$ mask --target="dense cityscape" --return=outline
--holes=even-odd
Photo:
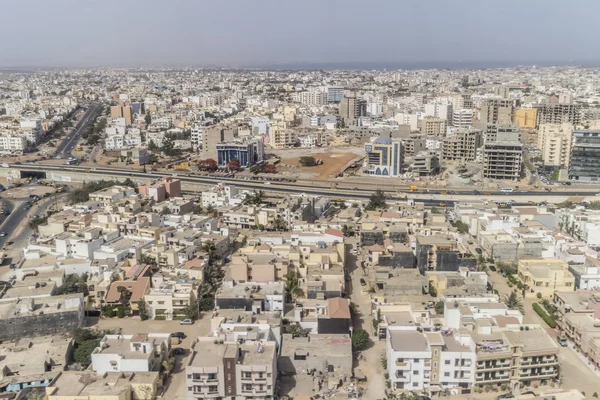
[[[519,399],[574,400],[598,398],[600,390],[600,151],[600,68],[525,66],[511,68],[470,70],[270,70],[211,68],[52,68],[0,70],[0,357],[2,398],[63,400],[238,399]]]

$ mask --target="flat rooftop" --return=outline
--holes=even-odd
[[[395,351],[428,351],[429,347],[427,339],[422,333],[415,331],[398,331],[394,330],[389,332],[392,349]]]

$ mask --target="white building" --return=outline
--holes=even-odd
[[[452,112],[452,126],[459,128],[470,128],[473,123],[473,110],[469,109],[454,109]]]
[[[410,125],[411,132],[412,131],[414,131],[419,130],[418,123],[418,118],[417,114],[401,113],[397,113],[394,117],[395,121],[400,125]]]
[[[160,371],[162,362],[170,356],[170,333],[141,333],[132,335],[105,335],[100,342],[100,345],[91,353],[92,368],[98,375],[102,375],[107,372],[143,372]]]
[[[226,205],[240,204],[242,200],[239,195],[239,191],[237,187],[230,185],[224,185],[220,183],[214,186],[209,190],[202,192],[202,207],[206,208],[209,206],[218,207]]]
[[[269,117],[253,117],[251,118],[252,128],[252,133],[255,135],[267,135],[269,134],[269,130],[270,122]]]
[[[194,149],[198,148],[202,146],[203,129],[199,126],[192,126],[191,131],[191,142]]]
[[[27,141],[26,137],[18,135],[8,134],[0,135],[0,150],[8,152],[12,152],[21,153],[27,148],[28,141]]]

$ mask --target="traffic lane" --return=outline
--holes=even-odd
[[[11,240],[11,236],[15,231],[18,227],[21,222],[26,218],[29,210],[26,209],[26,203],[23,203],[16,205],[10,215],[7,216],[4,221],[0,227],[0,232],[6,232],[7,236],[0,237],[0,248],[4,248],[9,240]]]
[[[58,153],[64,155],[62,156],[67,156],[71,154],[72,148],[79,139],[83,129],[91,122],[91,117],[95,112],[98,108],[98,106],[91,106],[86,112],[68,136],[68,138],[63,140],[58,147]]]
[[[32,208],[27,212],[31,214],[30,217],[31,219],[35,215],[45,216],[47,212],[59,199],[68,195],[68,193],[59,193],[61,194],[54,195],[49,198],[45,199],[40,202],[34,204]],[[28,243],[29,238],[35,232],[27,224],[18,235],[14,236],[14,232],[10,238],[14,243],[13,247],[17,246],[20,247],[25,247]]]

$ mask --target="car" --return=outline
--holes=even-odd
[[[14,241],[10,240],[6,242],[6,245],[10,245],[14,244]]]
[[[185,349],[176,347],[172,349],[172,355],[184,355],[185,353]]]
[[[558,342],[560,346],[565,347],[567,347],[568,343],[565,337],[561,336],[558,336],[557,338],[557,342]]]
[[[172,334],[171,332],[171,337],[174,337],[180,339],[180,340],[186,338],[186,334],[183,332],[173,332]]]
[[[508,393],[500,395],[496,398],[499,400],[504,399],[515,398],[515,396],[511,393]]]
[[[7,232],[3,231],[1,232],[0,233],[0,237],[6,237],[8,235]]]
[[[181,321],[180,320],[180,325],[193,325],[194,321],[193,320],[188,318],[189,319],[185,319]]]
[[[11,269],[15,269],[17,268],[17,264],[12,263],[12,264],[9,265],[10,270]]]
[[[352,190],[356,191],[359,190],[357,187],[353,187]]]
[[[360,278],[360,282],[361,286],[366,286],[366,281],[362,278]]]
[[[482,249],[478,247],[476,248],[475,249],[475,250],[478,254],[482,254]]]
[[[495,266],[493,265],[489,265],[488,267],[490,271],[496,272],[497,270]]]
[[[523,395],[532,395],[536,396],[536,394],[532,391],[527,391],[520,394]]]

